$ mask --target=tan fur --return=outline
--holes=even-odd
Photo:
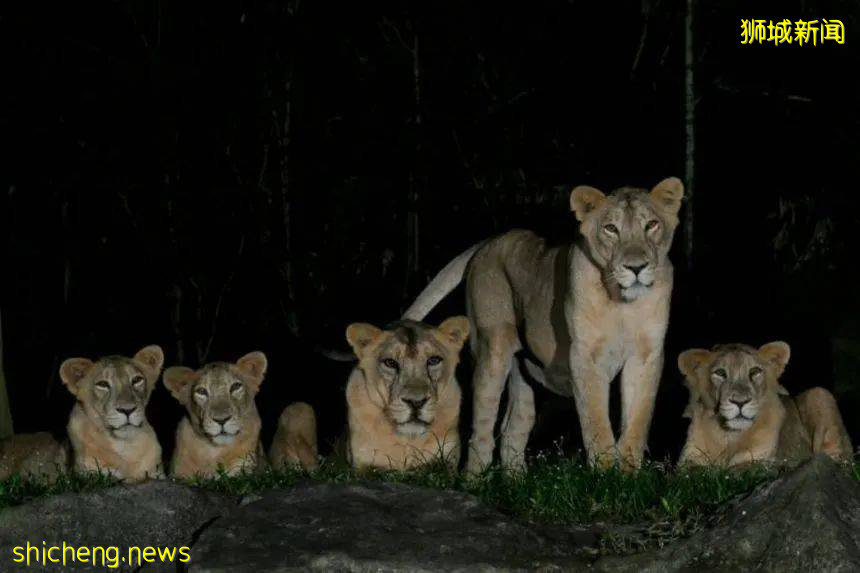
[[[812,441],[812,448],[814,452],[823,452],[836,460],[851,460],[853,455],[853,447],[849,436],[845,427],[834,396],[824,388],[814,387],[795,397],[795,401],[800,418]]]
[[[440,458],[456,469],[461,454],[458,426],[461,393],[455,375],[461,348],[468,336],[469,326],[467,317],[451,317],[436,328],[412,321],[400,321],[383,330],[364,323],[351,324],[347,330],[347,338],[359,359],[359,364],[351,373],[346,392],[348,407],[349,435],[348,457],[355,468],[408,469]]]
[[[555,249],[529,231],[512,231],[464,252],[436,277],[403,316],[417,320],[454,287],[465,260],[467,306],[474,333],[470,343],[477,362],[474,375],[474,416],[467,471],[479,472],[492,461],[494,428],[506,379],[510,398],[502,429],[501,457],[504,467],[522,468],[527,440],[535,419],[533,392],[523,376],[525,372],[556,393],[574,397],[589,458],[607,466],[620,460],[625,468],[639,467],[645,447],[663,360],[663,343],[668,321],[673,271],[667,256],[676,225],[684,187],[676,177],[661,181],[652,191],[622,188],[607,196],[596,189],[583,186],[572,190],[570,205],[580,223],[581,242]],[[620,437],[616,440],[609,418],[609,384],[621,372],[622,418]]]
[[[735,466],[756,462],[796,462],[807,458],[815,452],[823,452],[837,459],[845,459],[851,456],[852,448],[833,396],[823,388],[813,388],[792,399],[778,381],[790,357],[790,348],[783,342],[772,342],[758,349],[738,344],[716,346],[712,350],[692,349],[680,354],[678,363],[690,392],[690,401],[685,414],[691,421],[686,442],[678,464]]]
[[[163,476],[161,448],[154,431],[145,416],[145,409],[162,368],[164,357],[160,347],[154,345],[143,348],[133,357],[109,356],[95,362],[84,358],[74,358],[64,361],[60,368],[61,379],[77,401],[71,412],[67,429],[73,452],[73,469],[84,472],[105,471],[121,479],[131,482]]]
[[[302,402],[297,402],[287,406],[279,417],[278,424],[269,452],[269,459],[273,468],[292,467],[300,467],[306,470],[312,470],[317,469],[318,465],[317,455],[318,451],[317,444],[316,421],[314,410],[310,405]]]
[[[234,363],[219,362],[211,363],[196,371],[183,367],[171,367],[164,372],[164,384],[175,398],[186,407],[187,414],[177,428],[175,448],[171,462],[171,475],[178,478],[212,477],[223,471],[229,475],[260,470],[267,467],[259,437],[261,422],[254,399],[264,378],[268,362],[263,352],[251,352]]]
[[[20,476],[25,479],[33,477],[39,479],[53,480],[59,474],[69,470],[69,457],[68,444],[57,442],[50,433],[44,432],[29,434],[20,434],[12,436],[0,441],[0,480],[4,480],[16,475]]]

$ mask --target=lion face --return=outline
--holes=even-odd
[[[383,330],[369,324],[355,323],[347,328],[347,338],[359,359],[359,366],[371,390],[372,398],[376,398],[398,434],[413,438],[425,435],[435,419],[437,406],[442,395],[449,387],[459,360],[459,353],[470,331],[467,317],[460,316],[447,319],[437,328],[419,322],[408,320],[397,321]]]
[[[161,348],[157,346],[146,346],[131,358],[119,356],[108,356],[94,362],[85,358],[72,358],[63,362],[60,368],[61,379],[83,408],[87,416],[115,435],[120,437],[138,431],[146,421],[145,409],[162,367],[164,358]]]
[[[694,349],[686,351],[679,356],[679,367],[684,374],[691,393],[691,402],[697,400],[717,414],[723,427],[730,431],[743,431],[751,426],[765,401],[787,393],[778,380],[788,361],[790,354],[790,347],[785,342],[772,342],[757,349],[741,344],[719,345],[710,350]]]
[[[185,367],[171,367],[164,372],[164,383],[173,396],[186,407],[190,422],[196,433],[217,445],[231,444],[245,428],[247,421],[258,416],[254,400],[267,370],[267,360],[263,352],[252,352],[239,359],[235,364],[223,362],[211,363],[196,371]]]
[[[571,207],[581,224],[580,229],[592,258],[602,271],[604,282],[611,293],[617,293],[621,300],[628,301],[636,300],[650,289],[659,275],[658,271],[667,263],[668,253],[678,221],[677,215],[683,195],[683,185],[678,178],[670,178],[659,183],[650,193],[643,189],[621,188],[607,196],[593,187],[581,186],[574,189],[570,196]]]

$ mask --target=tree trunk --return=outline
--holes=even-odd
[[[695,171],[695,105],[696,107],[694,76],[695,55],[693,38],[694,34],[694,0],[686,0],[685,29],[685,169],[684,178],[686,186],[686,201],[684,213],[684,250],[688,270],[692,269],[693,265],[694,227],[694,193]]]
[[[0,439],[13,435],[13,423],[6,385],[5,373],[4,369],[3,360],[2,318],[2,317],[0,314]]]
[[[292,139],[292,108],[294,93],[294,77],[296,69],[296,54],[300,51],[298,41],[300,36],[296,33],[295,38],[290,44],[291,49],[284,61],[285,70],[283,81],[284,98],[283,109],[283,117],[281,117],[277,109],[273,109],[274,130],[276,135],[279,165],[279,196],[283,245],[279,271],[285,283],[287,310],[292,315],[293,321],[288,317],[288,327],[294,336],[298,336],[300,323],[297,300],[298,292],[294,274],[295,260],[293,226],[293,205],[291,163]],[[298,18],[301,1],[296,0],[285,5],[294,30],[299,30]],[[259,180],[262,181],[263,172]]]
[[[406,220],[407,230],[407,247],[405,275],[402,298],[406,299],[410,293],[411,279],[417,274],[419,267],[419,248],[420,244],[418,204],[421,194],[424,174],[422,170],[416,174],[422,152],[421,126],[422,122],[421,105],[421,72],[419,56],[419,35],[414,20],[411,27],[413,41],[411,48],[404,44],[407,50],[411,53],[414,107],[413,123],[415,141],[414,146],[413,166],[409,178],[409,195]]]

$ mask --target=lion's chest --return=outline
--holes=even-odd
[[[120,478],[128,480],[138,480],[156,476],[161,462],[161,449],[154,435],[141,431],[138,435],[126,438],[110,439],[103,436],[90,436],[94,438],[75,444],[76,456],[76,465],[79,469],[87,471],[108,471]]]
[[[183,419],[177,432],[177,443],[172,462],[172,474],[177,477],[210,476],[222,471],[229,475],[233,475],[246,471],[256,471],[260,463],[259,427],[254,427],[245,429],[238,439],[231,443],[222,445],[214,444],[196,433],[187,419]]]
[[[384,434],[372,436],[364,434],[360,431],[351,431],[350,437],[353,460],[358,466],[367,466],[388,469],[407,469],[442,459],[446,461],[459,440],[455,429],[451,428],[444,431],[432,430],[423,436],[414,438],[402,436],[389,429]]]
[[[635,356],[644,362],[661,351],[668,320],[667,295],[657,290],[636,301],[628,303],[605,299],[592,304],[571,305],[568,324],[571,339],[570,362],[572,368],[582,367],[596,370],[611,380],[619,373],[629,359]]]
[[[668,320],[668,302],[671,289],[657,287],[635,302],[621,302],[610,299],[605,290],[589,281],[574,282],[574,288],[569,292],[562,309],[563,318],[551,312],[525,318],[525,331],[528,350],[543,366],[542,377],[537,378],[553,391],[563,395],[571,395],[570,379],[579,370],[599,374],[601,378],[614,379],[631,357],[638,356],[645,362],[661,351]]]
[[[614,378],[623,366],[629,356],[632,343],[638,335],[639,325],[618,308],[617,304],[612,303],[604,305],[592,306],[584,308],[573,307],[569,324],[571,341],[569,357],[572,370],[582,367],[599,371],[609,378]]]

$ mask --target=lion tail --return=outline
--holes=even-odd
[[[284,409],[279,418],[277,428],[269,453],[270,462],[274,469],[281,469],[285,467],[300,467],[306,470],[312,470],[318,468],[316,416],[313,409],[309,404],[302,402],[296,402],[289,405]]]
[[[468,264],[476,252],[487,241],[482,241],[470,247],[452,260],[438,273],[405,312],[402,318],[419,321],[424,319],[434,307],[459,285],[463,278]]]

